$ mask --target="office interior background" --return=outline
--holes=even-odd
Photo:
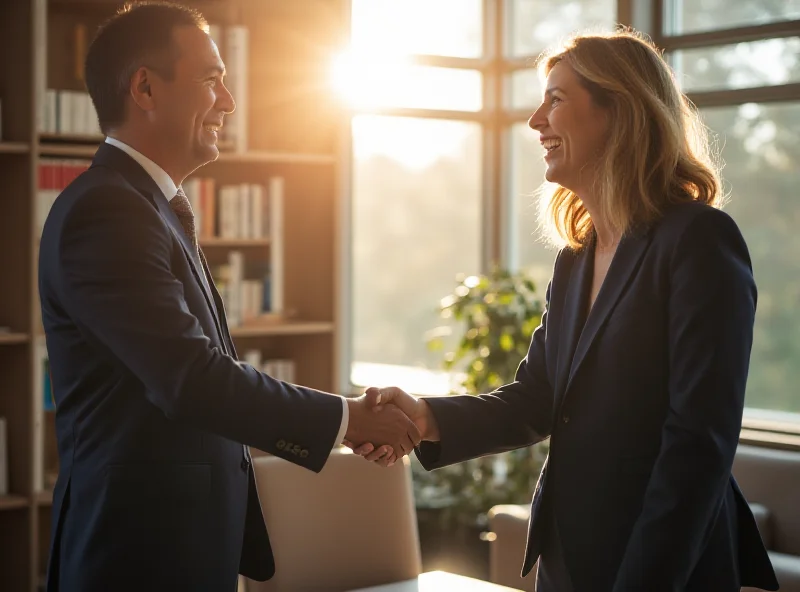
[[[745,493],[761,509],[768,548],[789,565],[785,581],[800,588],[800,195],[800,0],[184,0],[206,15],[228,68],[237,109],[226,126],[221,159],[197,171],[185,186],[201,218],[201,243],[225,297],[238,349],[249,361],[284,379],[342,394],[359,394],[367,386],[395,385],[417,394],[464,392],[511,379],[508,369],[537,320],[555,254],[538,233],[536,195],[545,171],[537,135],[526,122],[541,100],[542,82],[534,66],[537,54],[573,32],[631,26],[653,38],[721,147],[727,207],[748,242],[760,295],[738,466]],[[43,217],[59,190],[89,164],[100,139],[82,79],[82,59],[95,27],[122,4],[114,0],[6,0],[0,7],[0,49],[8,57],[0,81],[0,250],[2,257],[0,327],[0,590],[36,591],[47,563],[53,480],[58,463],[36,284],[37,245]],[[531,584],[518,579],[522,548],[499,551],[507,518],[522,521],[546,446],[483,460],[434,475],[424,474],[411,457],[414,512],[423,569],[443,569],[520,588]],[[483,330],[508,356],[491,357],[474,320],[454,314],[455,304],[473,298],[487,310],[516,318],[522,335],[504,336]],[[512,556],[511,574],[494,556]]]

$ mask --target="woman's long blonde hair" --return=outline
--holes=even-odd
[[[656,48],[639,34],[626,30],[608,34],[576,35],[558,50],[539,56],[539,68],[545,76],[561,61],[571,66],[596,103],[608,111],[610,123],[606,148],[600,157],[594,189],[603,219],[620,236],[636,226],[649,224],[660,217],[668,205],[692,200],[719,207],[722,201],[718,159],[709,140],[709,135],[695,108],[680,91],[670,68]],[[593,233],[593,223],[578,195],[562,186],[544,185],[540,191],[540,213],[545,234],[556,243],[577,249],[587,244]]]

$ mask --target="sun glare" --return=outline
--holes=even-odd
[[[376,115],[387,109],[398,108],[476,112],[482,108],[482,77],[478,70],[436,67],[416,63],[413,54],[445,52],[448,47],[457,49],[458,55],[470,55],[472,37],[464,35],[473,29],[480,31],[479,22],[472,13],[480,14],[475,8],[477,0],[469,0],[473,10],[466,13],[445,11],[448,6],[464,6],[465,0],[440,0],[430,5],[424,0],[409,0],[412,4],[400,3],[395,0],[354,0],[351,45],[333,58],[329,74],[332,92],[357,115],[353,121],[354,156],[359,160],[381,155],[395,160],[412,170],[423,170],[444,157],[457,158],[464,152],[464,137],[473,131],[468,126],[434,118],[399,118]],[[443,14],[435,13],[427,24],[418,23],[415,19],[424,6],[425,10],[436,8]],[[450,36],[442,36],[441,22],[449,23]],[[417,35],[408,36],[407,32],[413,29]]]
[[[398,101],[397,93],[403,90],[402,82],[410,77],[411,65],[407,56],[385,54],[381,55],[363,50],[349,49],[336,56],[332,69],[332,82],[337,93],[353,108],[377,108],[394,104]]]

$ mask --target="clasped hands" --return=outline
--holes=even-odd
[[[370,386],[361,397],[347,400],[349,408],[349,424],[343,443],[368,460],[384,466],[391,466],[400,458],[408,454],[423,440],[439,440],[438,426],[429,405],[421,398],[417,398],[396,387],[379,388]]]

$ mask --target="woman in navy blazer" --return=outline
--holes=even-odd
[[[735,222],[721,210],[720,182],[702,124],[656,48],[632,32],[578,36],[540,62],[548,81],[543,102],[530,119],[530,127],[540,133],[551,188],[542,193],[543,222],[561,244],[546,295],[546,311],[512,382],[487,395],[415,398],[396,388],[367,390],[376,403],[399,405],[417,424],[424,439],[416,453],[427,470],[477,457],[523,447],[550,437],[550,453],[534,493],[528,543],[522,573],[527,574],[539,558],[537,590],[544,592],[656,592],[661,591],[738,592],[742,585],[778,590],[776,578],[751,512],[731,473],[741,425],[757,295],[747,247]],[[391,450],[364,445],[356,451],[385,465],[394,461]]]

